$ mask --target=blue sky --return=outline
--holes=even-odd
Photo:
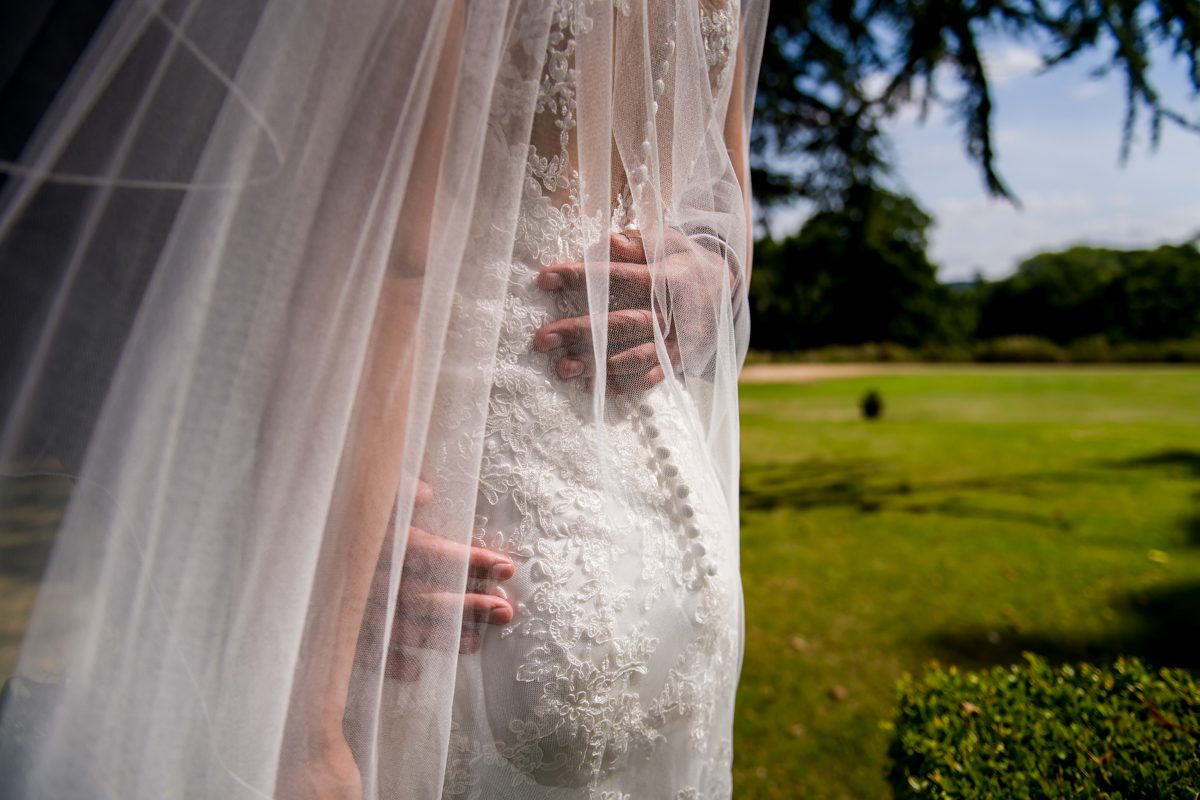
[[[1166,125],[1157,151],[1148,148],[1149,126],[1139,125],[1128,162],[1119,164],[1119,150],[1124,110],[1123,83],[1117,74],[1097,80],[1088,75],[1099,59],[1064,65],[1039,75],[1040,60],[1033,49],[1004,42],[987,52],[995,104],[993,128],[1001,173],[1023,204],[1021,209],[987,197],[977,170],[965,158],[959,129],[942,109],[934,109],[922,125],[913,114],[904,114],[892,124],[900,185],[932,213],[938,222],[931,236],[931,255],[943,280],[964,280],[978,271],[993,278],[1011,274],[1021,257],[1082,242],[1133,248],[1180,241],[1200,232],[1200,136]],[[1193,119],[1200,118],[1200,105],[1187,90],[1183,62],[1170,64],[1166,53],[1159,54],[1153,74],[1164,95]],[[796,228],[805,215],[803,208],[780,214],[771,225],[777,233]]]

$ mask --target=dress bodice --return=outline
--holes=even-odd
[[[611,142],[610,200],[607,217],[587,212],[581,199],[577,129],[582,111],[579,106],[579,68],[576,64],[577,37],[591,29],[603,3],[578,3],[556,0],[531,132],[526,169],[526,182],[517,236],[517,256],[545,265],[578,257],[582,243],[596,240],[606,229],[617,231],[640,227],[637,210],[647,184],[654,182],[654,172],[664,169],[660,149],[670,149],[672,123],[659,119],[660,103],[669,92],[676,58],[678,23],[664,12],[676,11],[677,2],[650,5],[650,14],[662,13],[662,39],[653,43],[642,69],[649,71],[652,82],[631,80],[628,87],[621,83],[622,74],[614,75],[614,106],[649,105],[640,111],[640,135],[637,146],[622,147],[618,141]],[[695,124],[703,124],[704,116],[721,113],[732,80],[738,33],[737,0],[693,0],[707,78],[703,110],[696,109]],[[642,48],[642,41],[624,43],[618,33],[622,19],[633,14],[631,0],[615,0],[612,11],[618,30],[614,47]],[[660,209],[669,220],[672,209]]]

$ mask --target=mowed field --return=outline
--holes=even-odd
[[[747,611],[747,637],[735,745],[736,800],[764,798],[886,798],[894,680],[905,671],[919,672],[933,659],[967,668],[1014,663],[1026,649],[1059,661],[1109,661],[1119,654],[1139,655],[1153,664],[1200,669],[1200,369],[1001,368],[891,369],[873,376],[870,369],[796,372],[787,383],[747,383],[742,386],[743,454],[743,571]],[[59,478],[7,481],[0,530],[0,679],[15,663],[21,632],[69,484]],[[885,416],[874,423],[859,418],[858,399],[872,387],[884,396]]]
[[[1163,368],[956,368],[794,383],[747,383],[742,386],[742,567],[746,597],[747,637],[735,745],[735,798],[888,798],[887,753],[895,704],[892,683],[905,671],[919,673],[931,660],[972,668],[1015,663],[1027,649],[1057,661],[1111,661],[1119,654],[1139,655],[1152,664],[1200,669],[1200,370]],[[874,423],[860,419],[858,399],[871,388],[884,398],[885,416]]]

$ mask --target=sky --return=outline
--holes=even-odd
[[[929,251],[943,281],[967,280],[977,273],[996,279],[1012,273],[1021,259],[1035,253],[1083,243],[1119,247],[1143,247],[1185,241],[1200,232],[1200,136],[1166,124],[1157,151],[1149,147],[1149,125],[1139,124],[1128,161],[1122,166],[1119,160],[1125,90],[1119,74],[1096,79],[1089,74],[1099,59],[1066,65],[1039,74],[1041,63],[1034,49],[1011,43],[1000,43],[986,51],[994,99],[993,130],[1000,174],[1021,201],[1021,208],[988,197],[978,170],[966,159],[960,129],[946,112],[935,107],[923,124],[910,112],[891,123],[900,189],[912,195],[936,218]],[[1194,119],[1200,119],[1200,104],[1187,90],[1185,65],[1160,52],[1152,73],[1164,96]],[[776,234],[794,231],[808,212],[798,208],[780,213],[770,225]]]

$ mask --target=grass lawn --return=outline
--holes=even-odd
[[[1014,663],[1026,649],[1056,660],[1110,661],[1120,653],[1143,656],[1150,664],[1200,669],[1200,369],[962,369],[930,374],[892,374],[808,383],[743,385],[743,569],[747,609],[747,644],[740,692],[735,764],[737,798],[885,798],[894,680],[904,671],[919,672],[930,659],[970,667]],[[9,481],[0,538],[0,678],[13,667],[23,625],[68,486],[64,480]],[[859,419],[858,400],[869,387],[881,390],[886,406],[882,421]]]
[[[735,756],[735,798],[888,798],[887,776],[894,680],[904,671],[918,672],[932,659],[969,668],[1016,662],[1027,649],[1057,661],[1111,661],[1119,654],[1139,655],[1152,664],[1200,670],[1200,370],[1155,368],[980,370],[891,375],[810,383],[743,385],[742,561],[747,611],[747,642],[740,694]],[[883,393],[885,418],[873,423],[859,419],[858,400],[871,387]]]

